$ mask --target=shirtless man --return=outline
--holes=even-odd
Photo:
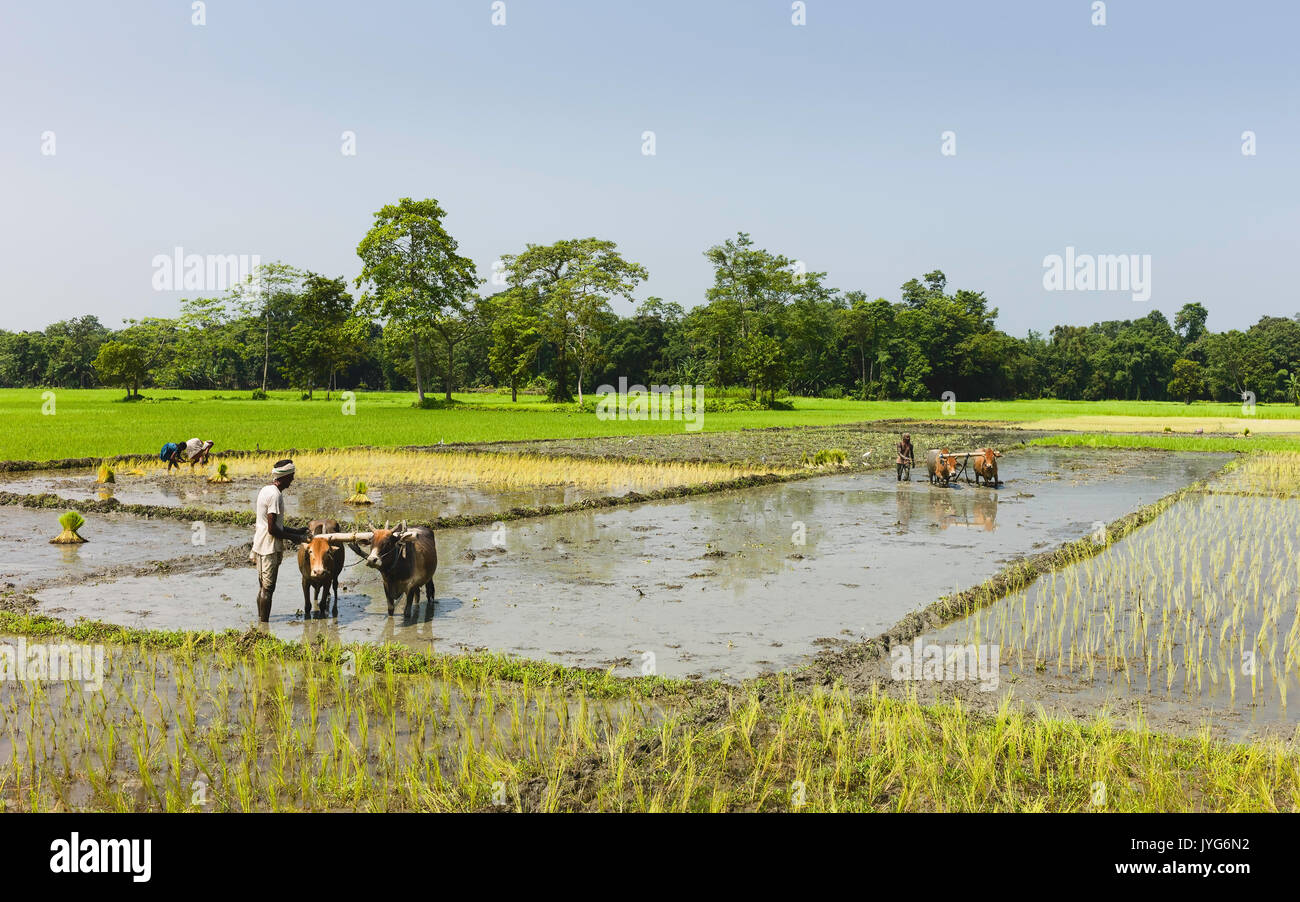
[[[897,456],[896,463],[897,481],[903,481],[904,471],[915,465],[914,450],[909,433],[903,433],[901,440],[896,444]],[[910,482],[910,471],[907,478]]]

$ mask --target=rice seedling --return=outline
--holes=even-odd
[[[191,645],[164,652],[135,646],[110,646],[101,693],[85,693],[79,683],[0,682],[0,749],[10,752],[10,766],[0,774],[0,809],[45,810],[53,806],[85,810],[462,810],[518,805],[520,783],[554,760],[568,761],[608,746],[627,747],[627,737],[658,720],[660,712],[629,699],[593,704],[583,691],[570,696],[561,686],[502,684],[448,664],[438,673],[401,674],[389,664],[377,670],[364,662],[348,674],[322,650],[308,647],[302,660],[289,661],[255,651],[250,655],[198,652]]]
[[[62,530],[56,537],[50,540],[51,544],[79,544],[89,541],[81,536],[78,531],[86,522],[82,514],[74,510],[66,512],[57,519]]]
[[[806,466],[816,467],[842,467],[848,465],[848,454],[845,450],[837,448],[829,448],[816,451],[811,457],[805,453],[804,460]]]
[[[208,483],[219,484],[230,483],[232,480],[229,474],[229,465],[225,461],[218,464],[216,473],[208,478]]]
[[[373,503],[366,495],[367,488],[365,481],[357,481],[354,486],[354,490],[352,495],[346,499],[346,503],[357,505],[368,505]]]
[[[96,481],[101,484],[107,484],[116,482],[114,471],[105,463],[101,463],[98,469]]]
[[[1298,715],[1288,711],[1289,694],[1300,677],[1300,623],[1294,599],[1300,580],[1300,506],[1289,499],[1292,476],[1300,476],[1300,456],[1272,455],[1245,460],[1202,493],[1186,496],[1149,525],[1094,556],[1083,557],[1025,589],[936,633],[936,641],[994,641],[1013,674],[1050,670],[1085,681],[1207,705],[1248,705],[1254,716],[1294,722]]]
[[[293,455],[299,479],[349,480],[354,487],[358,477],[388,485],[480,486],[503,489],[561,485],[603,490],[647,490],[729,480],[744,476],[772,473],[787,475],[798,471],[788,467],[678,461],[648,461],[608,458],[574,458],[529,454],[470,452],[423,452],[392,450],[307,451]],[[239,457],[228,462],[231,477],[263,477],[280,454]],[[166,466],[157,461],[146,464],[157,472]]]

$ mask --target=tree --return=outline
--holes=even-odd
[[[1168,389],[1170,395],[1183,400],[1187,404],[1204,395],[1206,383],[1201,366],[1197,361],[1185,358],[1180,358],[1173,363],[1173,379],[1169,382]]]
[[[865,399],[870,386],[875,382],[875,369],[882,346],[893,323],[893,310],[889,302],[882,297],[870,302],[862,291],[851,291],[845,297],[849,305],[842,314],[845,322],[845,333],[856,345],[859,361],[859,382],[861,398]]]
[[[458,244],[442,225],[446,214],[435,199],[401,198],[397,204],[385,206],[375,214],[375,222],[356,249],[364,264],[356,283],[358,287],[368,286],[361,303],[386,321],[389,327],[398,327],[410,342],[418,402],[423,403],[425,399],[420,339],[426,338],[430,328],[442,334],[448,349],[446,396],[450,399],[453,349],[460,335],[456,321],[464,314],[468,300],[479,283],[472,260],[458,254]]]
[[[127,390],[126,400],[139,396],[139,388],[162,363],[170,349],[174,347],[175,323],[169,320],[148,318],[138,321],[128,320],[129,326],[114,337],[100,345],[94,361],[94,367],[102,384],[121,386]]]
[[[127,389],[126,398],[129,400],[138,395],[138,387],[147,377],[149,369],[145,350],[136,344],[114,340],[109,340],[102,344],[93,364],[103,384],[121,386]]]
[[[94,362],[99,346],[109,338],[110,332],[93,314],[53,323],[44,331],[47,365],[43,381],[49,385],[86,388],[93,384],[96,376]]]
[[[307,390],[308,397],[312,396],[315,385],[324,385],[328,392],[338,371],[360,355],[359,345],[368,328],[368,321],[353,314],[353,298],[347,292],[345,279],[331,279],[311,272],[304,276],[301,291],[294,297],[290,308],[292,325],[282,331],[278,344],[282,375],[293,385]]]
[[[492,372],[510,385],[512,402],[517,402],[519,381],[525,377],[536,355],[539,341],[539,330],[537,317],[515,293],[507,291],[488,299],[488,309],[491,317],[489,359]]]
[[[259,265],[245,282],[232,289],[232,304],[246,316],[260,320],[263,327],[263,350],[261,391],[265,393],[268,383],[273,333],[290,321],[301,288],[303,273],[293,267],[277,261]]]
[[[1293,400],[1294,405],[1300,406],[1300,373],[1282,371],[1281,375],[1285,381],[1285,396]]]
[[[1193,344],[1205,334],[1208,312],[1204,306],[1198,302],[1189,302],[1182,307],[1176,315],[1174,323],[1175,330],[1187,345]]]
[[[794,260],[757,248],[748,233],[739,232],[736,237],[708,249],[704,254],[714,268],[714,283],[706,292],[710,313],[700,323],[708,326],[709,340],[717,346],[717,362],[719,370],[726,370],[732,359],[739,355],[749,361],[752,355],[751,336],[763,331],[770,335],[777,331],[787,305],[797,297],[826,297],[828,292],[820,285],[825,273],[808,273],[797,275],[793,270]],[[750,379],[751,399],[757,399],[758,385]],[[739,368],[746,373],[751,371],[746,361]]]
[[[783,383],[787,374],[785,355],[779,343],[772,337],[757,333],[747,341],[742,352],[746,374],[751,384],[767,394],[769,404],[774,402],[776,391]]]
[[[618,252],[615,242],[591,238],[562,240],[550,245],[529,244],[521,254],[502,257],[509,287],[536,315],[540,337],[554,348],[556,355],[552,401],[569,401],[574,399],[569,387],[569,364],[575,355],[581,369],[584,353],[579,344],[608,312],[610,299],[618,295],[629,299],[637,284],[649,277],[646,269],[639,264],[625,260]]]

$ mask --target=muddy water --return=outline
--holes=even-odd
[[[892,472],[833,476],[757,489],[521,521],[496,534],[490,528],[445,531],[439,535],[438,600],[431,618],[422,602],[412,618],[388,617],[378,576],[361,565],[344,570],[338,619],[304,621],[296,562],[285,560],[269,628],[286,638],[391,641],[437,650],[488,649],[635,674],[652,666],[658,674],[740,679],[770,668],[797,665],[825,639],[872,637],[940,595],[979,583],[1012,558],[1089,533],[1095,520],[1108,521],[1221,467],[1220,456],[1037,449],[1003,457],[1001,489],[929,486],[924,480],[898,484]],[[256,577],[247,569],[122,580],[110,586],[47,590],[38,595],[47,612],[160,628],[244,628],[254,621]]]
[[[367,506],[348,505],[345,500],[353,493],[348,485],[303,476],[285,493],[286,514],[352,520],[419,519],[498,512],[512,508],[572,504],[589,497],[630,492],[634,485],[592,491],[564,485],[544,486],[526,490],[507,490],[468,486],[420,486],[368,487],[367,496],[373,503]],[[0,490],[24,494],[52,493],[72,500],[98,500],[113,498],[124,504],[141,504],[172,507],[195,507],[218,510],[253,510],[257,494],[266,482],[262,479],[237,479],[227,484],[211,484],[202,476],[185,471],[182,475],[153,474],[141,477],[118,474],[116,483],[97,485],[94,475],[47,472],[27,473],[0,480]]]
[[[971,698],[978,707],[994,708],[1005,694],[1079,717],[1104,709],[1128,720],[1140,708],[1154,725],[1165,731],[1193,733],[1208,721],[1216,733],[1240,740],[1267,734],[1291,737],[1300,721],[1300,640],[1297,607],[1300,585],[1300,500],[1201,494],[1182,499],[1155,522],[1126,537],[1092,559],[1048,576],[973,616],[921,637],[917,648],[971,644],[997,650],[1000,667],[996,688],[988,680],[981,698]],[[880,662],[881,676],[889,672],[889,662]]]
[[[251,530],[211,524],[200,524],[198,531],[185,522],[143,519],[111,514],[90,514],[79,532],[88,542],[78,545],[53,545],[48,542],[62,531],[57,521],[62,511],[29,509],[13,506],[0,507],[0,589],[10,584],[19,588],[54,578],[69,578],[94,572],[109,566],[170,559],[202,552],[216,552],[251,540]],[[200,538],[204,544],[194,544]]]

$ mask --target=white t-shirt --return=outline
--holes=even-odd
[[[267,485],[260,490],[256,500],[256,525],[252,548],[252,553],[265,555],[283,551],[283,541],[275,538],[269,532],[266,521],[268,512],[276,515],[276,524],[282,526],[283,503],[281,490],[273,483]]]
[[[183,453],[186,459],[192,459],[197,456],[204,446],[204,442],[200,439],[196,437],[191,439],[186,442],[183,448]]]

